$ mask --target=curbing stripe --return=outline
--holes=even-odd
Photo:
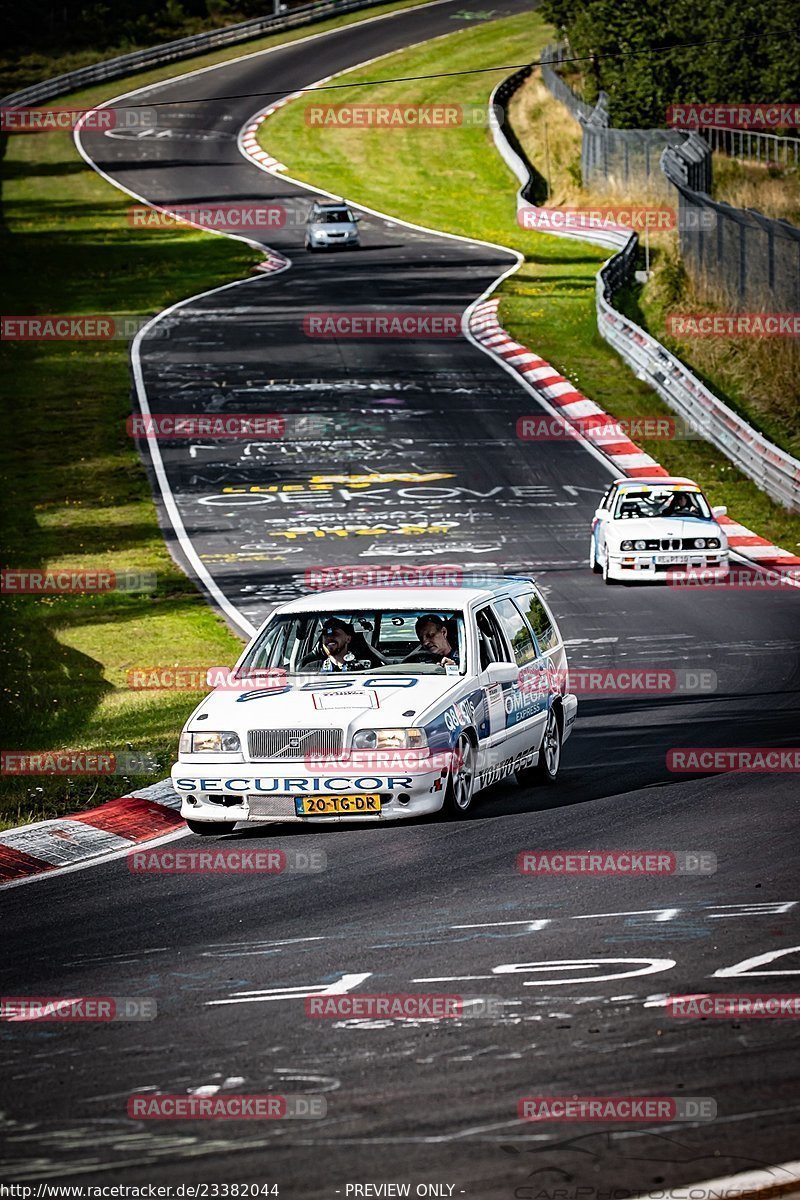
[[[91,811],[0,832],[0,888],[59,868],[70,867],[131,848],[145,841],[158,839],[179,829],[184,823],[176,808],[140,796],[130,795],[109,802]]]
[[[0,887],[4,883],[52,870],[53,866],[14,847],[0,842]]]

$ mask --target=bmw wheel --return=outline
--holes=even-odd
[[[467,735],[462,732],[454,750],[454,763],[448,783],[445,802],[445,806],[451,815],[457,817],[464,817],[470,809],[472,804],[475,778],[475,748]]]
[[[597,554],[596,539],[593,533],[591,537],[589,562],[593,573],[597,574],[601,573],[602,568],[597,558]]]
[[[610,574],[610,562],[608,549],[607,547],[603,558],[602,571],[603,582],[608,585],[614,585],[617,581]]]

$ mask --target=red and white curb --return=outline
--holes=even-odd
[[[187,828],[178,811],[180,801],[168,785],[162,784],[146,790],[160,794],[159,801],[143,795],[129,795],[109,802],[89,811],[0,832],[0,888],[57,870],[76,866],[97,858],[118,857],[141,843],[184,832]]]
[[[581,393],[552,366],[525,346],[515,341],[499,323],[496,315],[501,299],[496,296],[477,304],[470,315],[469,329],[476,341],[510,367],[533,388],[611,462],[622,475],[633,477],[667,476],[668,472],[654,459],[628,438],[608,431],[620,423]],[[718,520],[724,526],[730,547],[739,555],[765,567],[776,569],[800,568],[800,558],[726,516]],[[598,418],[598,430],[576,424],[577,419]]]
[[[268,248],[266,258],[260,263],[253,267],[253,271],[265,273],[273,273],[285,270],[291,265],[290,260],[285,258],[277,252]]]
[[[260,113],[243,129],[240,139],[240,146],[252,158],[261,165],[272,171],[282,171],[287,169],[285,165],[262,149],[258,142],[257,135],[260,124],[268,117],[291,100],[303,94],[302,92],[298,92],[277,101],[268,108]]]

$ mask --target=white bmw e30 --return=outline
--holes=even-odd
[[[618,478],[608,488],[594,514],[588,562],[594,572],[602,573],[605,583],[624,581],[666,581],[673,572],[697,571],[707,580],[724,579],[729,574],[729,552],[727,538],[717,519],[727,514],[726,507],[711,508],[700,487],[689,479],[677,477]]]
[[[256,634],[231,673],[230,681],[205,698],[186,722],[171,779],[190,829],[199,834],[229,833],[237,822],[392,820],[448,809],[455,817],[469,812],[476,792],[513,774],[522,786],[556,781],[563,746],[576,720],[577,698],[569,692],[566,654],[557,623],[531,578],[498,577],[467,586],[383,586],[320,592],[279,606]]]

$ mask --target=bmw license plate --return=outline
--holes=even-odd
[[[653,563],[672,565],[675,564],[685,564],[685,559],[679,555],[659,555],[653,557]]]
[[[295,808],[297,816],[312,815],[333,815],[344,814],[365,816],[379,814],[381,810],[381,797],[376,794],[358,794],[360,795],[338,796],[299,797],[295,798]]]

